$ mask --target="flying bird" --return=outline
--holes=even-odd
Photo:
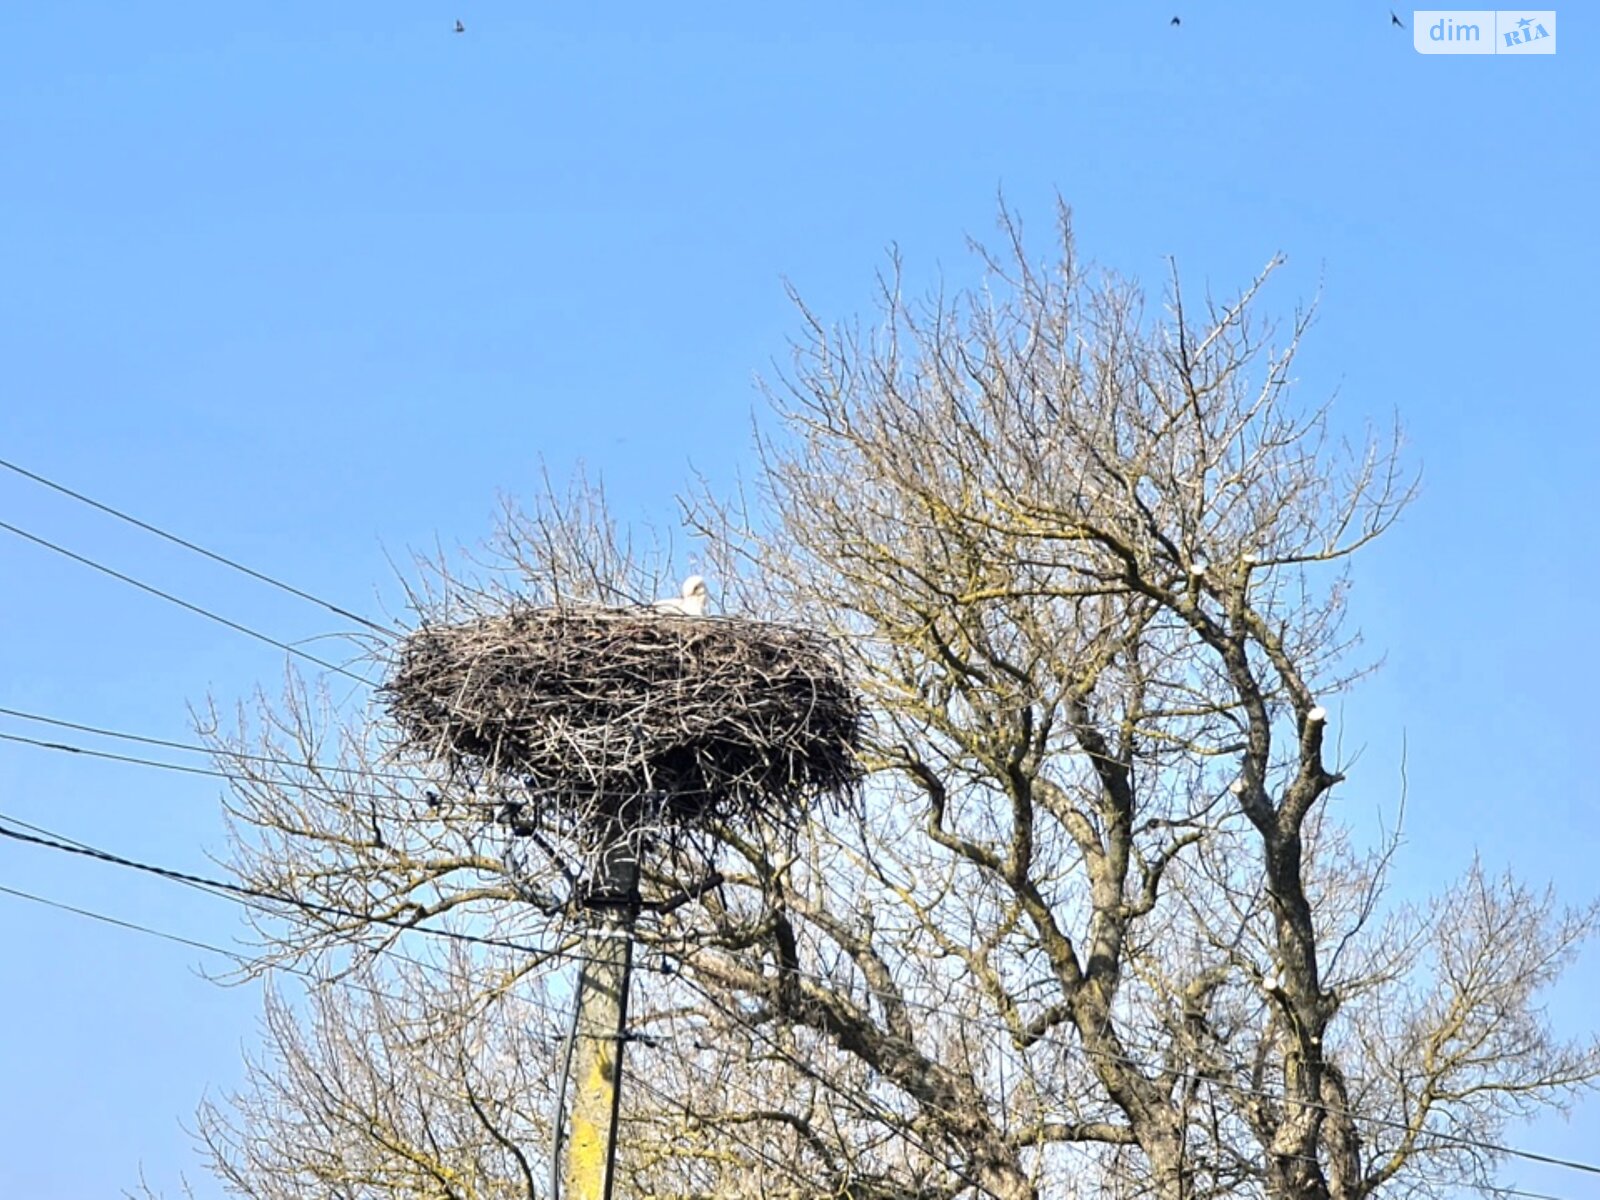
[[[699,575],[691,575],[685,580],[679,597],[659,600],[653,606],[656,611],[691,616],[703,616],[706,612],[709,596],[705,580]]]
[[[1391,20],[1393,25],[1403,29],[1407,27],[1405,25],[1401,20],[1392,10],[1391,12]]]
[[[1175,27],[1181,25],[1181,19],[1177,16],[1173,16],[1170,21],[1170,25]]]
[[[458,34],[465,32],[465,26],[460,20],[456,20],[454,28],[454,32]]]

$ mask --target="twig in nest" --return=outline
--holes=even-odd
[[[516,825],[576,837],[588,847],[652,829],[670,836],[716,821],[793,818],[819,801],[853,796],[862,776],[856,757],[864,713],[832,643],[818,632],[785,625],[732,618],[692,619],[645,610],[512,605],[504,611],[456,625],[422,625],[401,644],[384,695],[407,748],[517,794]]]

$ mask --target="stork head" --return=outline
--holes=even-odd
[[[704,599],[708,597],[708,591],[706,583],[702,576],[695,574],[686,578],[682,587],[682,595],[684,599]]]

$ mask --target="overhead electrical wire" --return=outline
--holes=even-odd
[[[104,737],[207,755],[217,759],[279,766],[317,774],[340,775],[353,779],[363,779],[426,786],[439,784],[426,776],[384,771],[362,766],[349,766],[231,750],[113,730],[0,706],[0,715]],[[346,788],[297,780],[271,780],[237,771],[200,767],[108,751],[80,745],[17,734],[0,732],[0,740],[60,753],[79,755],[149,768],[251,783],[267,783],[313,793],[342,794]],[[636,791],[609,792],[601,790],[584,794],[636,798]],[[679,797],[697,794],[685,791],[676,793]]]
[[[333,771],[346,769],[325,764],[298,762],[278,756],[261,755],[217,748],[201,744],[151,736],[53,717],[29,711],[0,706],[0,716],[91,734],[100,737],[213,756],[221,754],[231,759],[288,765],[292,764],[321,771]],[[362,771],[373,777],[386,777],[370,771]],[[397,779],[410,779],[406,776],[393,775]]]
[[[511,950],[548,960],[589,961],[582,953],[550,949],[448,929],[362,914],[332,906],[145,863],[49,833],[29,834],[6,828],[4,823],[27,825],[0,812],[0,837],[6,838],[229,894],[397,929],[426,934],[482,946]],[[1600,1165],[1426,1129],[1419,1134],[1437,1143],[1501,1155],[1589,1174],[1600,1175]],[[794,1056],[763,1029],[726,1004],[702,984],[679,972],[667,972],[675,977],[820,1084],[838,1093],[840,1087]],[[1212,1084],[1246,1097],[1281,1099],[1272,1093],[1213,1079]],[[1412,1133],[1408,1125],[1375,1117],[1346,1112],[1351,1120]],[[1156,1070],[1156,1065],[1128,1056],[1108,1056],[1144,1070]],[[885,1115],[860,1107],[861,1115],[883,1122]],[[1094,1058],[1098,1054],[1084,1047],[1064,1047]],[[1004,1027],[988,1025],[992,1032],[1009,1033]],[[1306,1106],[1332,1112],[1326,1105],[1312,1103]],[[836,982],[821,976],[809,976],[823,982]]]
[[[0,836],[153,874],[178,882],[333,916],[548,957],[583,958],[575,955],[434,927],[365,915],[123,858],[91,847],[0,828]],[[348,610],[85,495],[2,458],[1,467],[262,582],[317,605],[389,639],[403,636]],[[373,682],[340,666],[165,591],[2,520],[1,529],[245,635],[370,687]],[[131,764],[239,781],[252,781],[250,776],[151,760],[2,733],[1,740]],[[1591,1164],[1427,1130],[1424,1136],[1451,1144],[1600,1176],[1600,1164]],[[7,709],[0,713],[97,734],[192,752],[217,753],[209,748],[92,727]],[[375,778],[386,777],[367,770],[302,763],[224,751],[223,756]],[[1348,1113],[1351,1118],[1406,1131],[1401,1123]],[[1250,1095],[1266,1096],[1213,1079],[1218,1086]],[[1153,1065],[1128,1058],[1128,1064],[1154,1070]],[[1538,1195],[1499,1188],[1501,1194]],[[902,1000],[910,1006],[939,1011],[938,1006],[922,1006]],[[205,949],[232,956],[218,948],[201,946]],[[414,783],[408,776],[386,776]],[[865,634],[863,640],[882,640]],[[291,785],[310,790],[312,785]],[[15,889],[0,889],[15,896]]]
[[[235,951],[142,924],[6,886],[0,884],[0,893],[128,931],[200,950],[244,965],[267,966],[299,976],[319,984],[330,983],[362,992],[392,1003],[405,1003],[404,999],[348,976],[326,979],[306,970],[287,964],[267,963]],[[685,1103],[663,1091],[634,1069],[624,1067],[625,1073],[632,1082],[661,1101],[689,1111]],[[784,1171],[791,1170],[793,1165],[777,1160],[730,1127],[723,1131],[733,1140],[767,1164]],[[554,1005],[523,996],[518,1001],[553,1018],[569,1015]],[[573,1028],[569,1036],[607,1037],[605,1035],[584,1035]],[[991,1196],[992,1192],[973,1181],[973,1186]],[[407,960],[429,968],[434,965]],[[741,1089],[747,1095],[753,1095],[747,1087]]]
[[[154,535],[284,592],[318,606],[345,619],[354,621],[372,633],[389,640],[404,640],[407,630],[385,626],[311,592],[307,591],[230,557],[214,551],[84,494],[18,464],[0,458],[0,467],[87,505]],[[830,636],[846,640],[878,644],[894,644],[894,640],[883,635],[861,632],[834,631]],[[6,526],[12,532],[68,556],[77,557],[70,551],[14,527]],[[218,620],[224,620],[176,597],[156,591],[163,598]],[[78,558],[84,564],[109,573],[117,574],[86,558]],[[139,581],[119,576],[125,582],[154,592]],[[637,607],[648,607],[648,601],[633,601]],[[239,629],[251,636],[264,636],[247,629]],[[714,614],[707,619],[719,619]]]
[[[366,923],[403,932],[413,932],[474,945],[512,950],[542,959],[581,958],[558,949],[546,948],[448,928],[420,924],[421,917],[410,921],[373,914],[364,914],[345,908],[140,861],[81,843],[7,827],[21,823],[0,812],[0,837],[54,851],[96,860],[115,866],[177,882],[192,884],[216,891],[302,910],[316,915]]]
[[[225,957],[242,965],[264,965],[257,959],[203,942],[65,903],[48,899],[16,889],[0,886],[0,894],[6,894],[127,930],[188,946]],[[234,885],[140,863],[78,843],[52,837],[19,835],[0,824],[0,836],[11,837],[37,845],[62,851],[80,853],[110,864],[148,871],[170,880],[195,883],[234,894],[262,895],[258,889],[242,889]],[[399,999],[353,980],[348,980],[351,985],[393,1002]],[[286,964],[269,964],[319,982],[314,974]],[[468,938],[480,944],[501,945],[526,952],[529,947],[477,938]],[[550,1016],[560,1015],[552,1005],[527,1001]],[[928,1153],[932,1152],[908,1131],[902,1135]],[[997,1200],[995,1194],[976,1181],[968,1179],[972,1186]],[[416,931],[455,935],[455,931],[414,927]],[[575,1009],[569,1037],[583,1036],[576,1027]],[[819,1077],[818,1081],[831,1090],[839,1093],[839,1086]],[[11,817],[0,813],[0,822],[24,824]],[[641,1083],[645,1090],[664,1096],[651,1084]],[[736,1134],[729,1135],[750,1149],[755,1148]],[[588,961],[579,955],[560,956]],[[324,906],[310,906],[320,911]],[[768,1159],[773,1165],[783,1165]],[[334,982],[345,983],[345,978]]]
[[[24,735],[0,732],[0,740],[41,749],[179,773],[247,783],[253,778],[244,774],[132,756],[59,742],[33,738]],[[296,788],[309,791],[322,791],[330,793],[347,789],[337,789],[330,785],[295,784]]]
[[[371,631],[388,638],[398,637],[396,632],[325,599],[138,518],[105,502],[93,498],[13,462],[0,458],[0,467],[170,542],[254,579],[323,608],[345,619],[356,622]]]
[[[226,958],[241,964],[251,962],[250,957],[209,943],[58,901],[5,885],[0,885],[0,893],[9,896],[93,920],[125,930],[136,932]]]
[[[256,640],[275,647],[327,670],[344,676],[370,687],[374,682],[342,666],[330,662],[290,644],[175,595],[0,519],[0,529],[33,543],[145,592]]]
[[[68,903],[5,885],[0,885],[0,894],[104,924],[125,931],[195,949],[230,961],[241,967],[261,970],[280,971],[303,979],[319,987],[335,986],[363,993],[392,1004],[406,1004],[409,999],[356,978],[347,972],[325,975],[296,965],[255,956],[85,907]],[[544,1000],[519,994],[516,1002],[553,1019],[566,1017],[566,1010]],[[438,973],[446,971],[446,967],[385,949],[383,956],[407,963],[424,971]],[[605,1035],[579,1034],[583,1037],[601,1037]]]
[[[290,973],[322,986],[331,985],[359,992],[392,1003],[406,1003],[406,999],[345,974],[329,978],[293,965],[262,960],[243,953],[80,906],[45,897],[1,884],[1,894],[127,931],[206,952],[246,966],[265,967]],[[693,1117],[699,1116],[686,1102],[655,1085],[649,1077],[624,1063],[623,1072],[630,1082],[660,1101]],[[783,1171],[793,1170],[793,1164],[776,1158],[729,1126],[718,1126],[719,1130],[767,1165]],[[1567,1200],[1561,1196],[1497,1185],[1493,1194],[1527,1200]],[[518,1002],[553,1018],[569,1016],[563,1008],[523,995]],[[759,1102],[763,1099],[750,1084],[737,1082],[737,1076],[721,1080],[751,1101]],[[423,968],[440,971],[439,965],[387,953]],[[838,1085],[822,1084],[831,1091]],[[882,1114],[874,1114],[875,1119],[883,1120]]]
[[[6,895],[131,932],[206,952],[246,966],[268,967],[298,976],[318,985],[332,985],[360,992],[391,1003],[405,1003],[406,999],[346,975],[329,978],[290,964],[275,963],[147,925],[0,884],[0,894]],[[683,1110],[687,1116],[697,1116],[685,1101],[659,1088],[646,1076],[624,1064],[624,1073],[633,1083],[662,1102]],[[765,1163],[781,1170],[791,1170],[793,1164],[776,1159],[730,1127],[719,1126],[721,1131]],[[1566,1200],[1561,1196],[1497,1185],[1493,1193],[1523,1200]],[[569,1014],[549,1003],[522,995],[518,1001],[554,1019]],[[736,1076],[722,1081],[753,1101],[764,1100],[749,1084],[735,1083]],[[427,969],[440,970],[437,965],[399,956],[406,961]],[[838,1087],[823,1079],[823,1087],[834,1090]],[[884,1120],[883,1114],[873,1114],[875,1119]]]

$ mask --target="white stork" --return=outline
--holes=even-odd
[[[706,583],[702,576],[696,574],[688,577],[683,583],[680,597],[658,600],[653,606],[656,611],[691,616],[702,616],[706,613],[709,595]]]

